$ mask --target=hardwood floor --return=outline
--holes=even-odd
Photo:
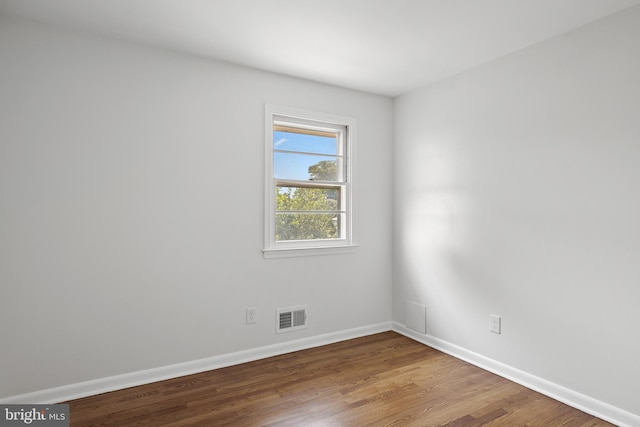
[[[608,426],[612,425],[495,375],[392,332],[387,332],[198,374],[70,401],[71,426],[307,426],[534,426]]]

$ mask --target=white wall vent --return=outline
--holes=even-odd
[[[408,328],[423,334],[426,334],[426,306],[418,303],[407,300],[405,306],[405,326]]]
[[[293,307],[278,309],[276,311],[276,333],[280,333],[307,328],[307,306],[296,306],[298,307]]]

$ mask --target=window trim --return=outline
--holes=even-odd
[[[356,240],[356,178],[356,160],[357,123],[354,118],[265,103],[265,182],[264,241],[263,254],[265,258],[275,258],[320,255],[348,253],[355,252],[357,247]],[[283,117],[309,124],[317,123],[321,128],[323,124],[343,126],[347,129],[344,138],[344,155],[346,163],[345,189],[347,193],[345,197],[346,209],[345,220],[346,231],[345,238],[279,242],[275,241],[275,195],[276,180],[273,173],[273,130],[275,117]]]

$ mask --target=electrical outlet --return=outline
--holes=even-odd
[[[257,311],[256,307],[250,307],[246,308],[246,322],[247,324],[256,323],[256,311]]]
[[[501,334],[501,317],[497,315],[491,314],[490,315],[490,332],[496,333],[497,334]]]

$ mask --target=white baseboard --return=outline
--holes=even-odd
[[[381,323],[277,344],[182,363],[104,378],[52,388],[24,394],[0,398],[0,404],[51,404],[127,388],[225,367],[333,343],[391,330],[391,322]]]
[[[432,336],[418,333],[397,322],[385,322],[377,324],[311,337],[208,358],[73,384],[0,399],[0,404],[51,404],[141,385],[234,365],[369,335],[390,330],[397,332],[414,340],[515,382],[585,412],[622,427],[640,427],[640,416],[530,374]]]
[[[640,416],[585,395],[557,384],[507,365],[427,334],[418,333],[397,322],[393,322],[393,330],[414,340],[505,378],[587,413],[622,427],[640,427]]]

